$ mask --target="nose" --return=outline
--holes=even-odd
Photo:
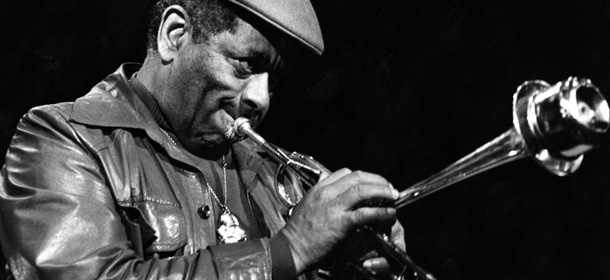
[[[251,116],[258,116],[260,119],[267,111],[270,104],[269,81],[269,73],[259,73],[251,77],[242,94],[241,99],[241,106],[240,110],[241,115]]]

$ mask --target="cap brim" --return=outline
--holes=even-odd
[[[314,10],[309,0],[227,0],[230,2],[242,8],[275,27],[281,32],[295,39],[302,45],[319,56],[324,52],[324,45],[321,30]]]

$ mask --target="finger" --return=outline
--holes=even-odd
[[[319,182],[321,181],[327,177],[332,173],[330,170],[323,166],[319,164],[318,163],[317,167],[321,172],[320,177],[318,181]]]
[[[352,227],[368,224],[379,223],[385,222],[392,221],[396,219],[396,209],[387,207],[363,207],[354,210],[349,214],[349,218],[348,222],[350,222]]]
[[[371,271],[380,272],[387,272],[390,270],[390,266],[388,262],[385,258],[381,257],[376,257],[378,258],[374,258],[368,259],[364,261],[362,266],[366,269]]]
[[[318,184],[320,182],[329,176],[331,173],[323,171],[322,172],[318,180]]]
[[[349,208],[367,207],[366,202],[371,201],[385,200],[392,201],[396,200],[398,196],[398,191],[394,189],[387,188],[386,185],[380,184],[361,183],[356,185],[351,186],[345,190],[345,192],[341,195],[342,203]]]
[[[350,169],[346,168],[342,168],[330,174],[324,173],[322,173],[321,178],[318,183],[318,185],[327,185],[331,184],[353,172]]]
[[[372,250],[368,252],[361,257],[360,260],[365,260],[374,258],[379,257],[378,251]]]
[[[360,185],[374,185],[383,186],[384,189],[392,190],[393,188],[387,180],[381,176],[376,174],[360,171],[355,171],[346,175],[339,180],[338,179],[336,183],[341,184],[337,187],[337,191],[344,192],[353,187]]]
[[[391,230],[391,237],[392,243],[404,251],[406,251],[406,244],[404,234],[404,229],[402,225],[401,225],[399,221],[396,221],[392,227]]]
[[[359,180],[365,182],[376,183],[386,185],[390,184],[389,183],[385,178],[377,174],[361,171],[358,170],[351,173],[347,175],[347,177],[355,180]]]

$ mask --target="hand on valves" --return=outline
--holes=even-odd
[[[391,241],[401,249],[405,250],[404,233],[402,227],[396,220],[396,209],[392,207],[382,207],[358,206],[371,199],[381,199],[395,201],[399,194],[388,181],[379,175],[346,169],[341,169],[327,176],[323,176],[315,186],[308,191],[306,195],[293,210],[292,215],[286,225],[280,232],[286,236],[290,244],[298,275],[320,264],[333,250],[340,241],[344,239],[357,227],[368,224],[389,223],[394,223],[391,234]],[[363,263],[364,268],[374,271],[384,271],[390,267],[384,258],[370,258]]]

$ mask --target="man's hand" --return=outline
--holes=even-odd
[[[385,258],[376,256],[368,259],[363,262],[363,266],[364,268],[373,272],[390,272],[390,266],[388,262]],[[404,230],[401,224],[397,220],[391,228],[390,238],[389,242],[393,244],[402,250],[406,252],[406,245],[404,235]]]
[[[295,208],[291,217],[286,226],[280,231],[289,240],[298,275],[319,263],[334,248],[337,243],[343,239],[355,228],[360,225],[392,221],[396,219],[396,209],[389,207],[358,207],[371,198],[379,199],[394,200],[398,199],[398,193],[387,180],[377,175],[359,171],[353,172],[348,169],[341,169],[325,178],[312,188]]]

